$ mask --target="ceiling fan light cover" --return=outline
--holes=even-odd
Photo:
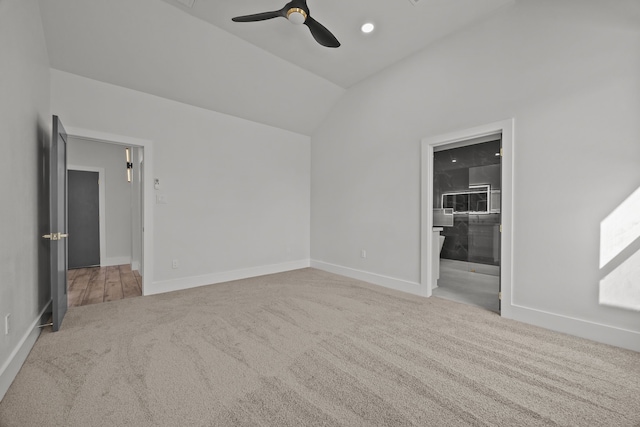
[[[303,9],[299,8],[292,8],[287,11],[287,19],[292,23],[297,24],[299,25],[304,23],[307,18],[307,14]]]

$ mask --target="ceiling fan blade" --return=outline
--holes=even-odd
[[[255,14],[236,17],[232,18],[232,21],[237,22],[248,22],[261,21],[275,18],[280,17],[287,17],[283,10],[277,10],[279,11],[264,12]]]
[[[340,42],[336,38],[329,30],[317,21],[310,16],[308,16],[304,23],[310,30],[311,33],[315,40],[320,44],[327,47],[336,48],[340,46]]]

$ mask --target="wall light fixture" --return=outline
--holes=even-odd
[[[133,164],[131,161],[130,147],[129,149],[128,146],[125,150],[126,156],[126,163],[127,177],[127,181],[130,182],[132,181],[132,172]]]

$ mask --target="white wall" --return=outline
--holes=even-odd
[[[519,2],[489,20],[447,39],[351,88],[312,137],[312,264],[354,275],[368,274],[372,280],[417,283],[420,279],[420,139],[515,117],[514,175],[513,284],[511,304],[514,318],[640,350],[640,313],[598,304],[598,286],[606,271],[599,268],[600,222],[640,186],[640,37],[639,2],[629,1],[609,2],[536,0]],[[361,249],[367,249],[367,259],[360,258]]]
[[[95,167],[104,169],[104,177],[100,185],[104,186],[105,196],[105,244],[106,253],[104,257],[105,261],[104,265],[114,265],[127,264],[131,262],[132,250],[132,190],[133,183],[126,182],[126,166],[125,147],[117,145],[73,138],[69,138],[67,148],[68,164],[75,166]]]
[[[165,195],[168,203],[154,205],[154,285],[145,284],[145,293],[150,294],[268,272],[309,266],[310,152],[310,137],[302,135],[77,76],[51,69],[52,109],[67,126],[149,140],[154,144],[154,174],[160,181],[161,189],[156,191],[152,183],[146,183],[145,190]],[[179,268],[172,269],[172,259],[179,260]]]
[[[46,191],[42,184],[44,149],[48,146],[51,129],[51,120],[49,106],[49,67],[38,3],[34,0],[6,0],[0,2],[0,146],[2,154],[0,159],[0,233],[2,240],[0,247],[0,400],[5,393],[36,338],[39,330],[33,328],[50,299],[50,292],[47,269],[47,242],[39,237],[46,232]],[[5,336],[5,317],[10,313],[10,332]]]

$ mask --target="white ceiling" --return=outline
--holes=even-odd
[[[39,0],[49,56],[52,68],[307,135],[311,135],[348,87],[443,37],[491,14],[498,8],[510,4],[516,0],[419,0],[416,6],[409,0],[354,0],[346,1],[308,0],[311,15],[334,33],[342,45],[335,50],[317,44],[305,26],[296,26],[281,18],[261,22],[237,23],[230,21],[235,16],[281,9],[286,0],[195,0],[192,8],[184,6],[189,0]],[[373,34],[363,35],[359,27],[366,21],[374,22],[377,28]]]
[[[307,27],[294,25],[282,18],[258,22],[244,23],[231,22],[232,17],[282,9],[289,0],[194,0],[192,8],[183,6],[186,0],[163,0],[190,14],[214,25],[344,88],[348,87],[413,53],[417,52],[436,40],[490,15],[498,8],[512,4],[515,0],[413,0],[351,0],[347,1],[307,0],[311,16],[330,30],[342,44],[338,49],[326,48],[316,43]],[[366,22],[372,22],[377,27],[373,33],[364,35],[359,28]]]

